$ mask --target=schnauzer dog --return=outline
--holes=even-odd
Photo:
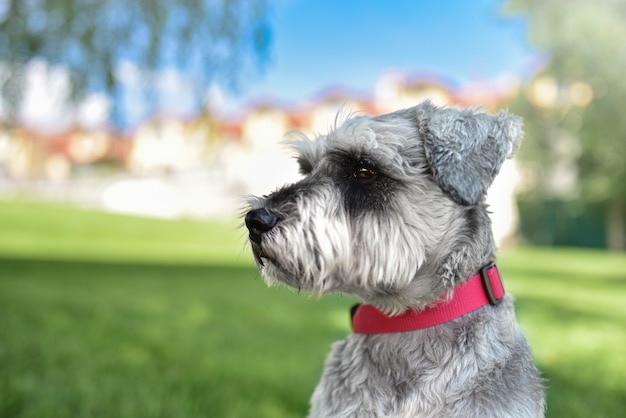
[[[263,197],[251,197],[245,220],[255,261],[265,281],[317,293],[342,292],[356,296],[363,302],[353,309],[352,332],[345,340],[335,343],[326,361],[321,380],[312,396],[309,417],[540,417],[544,415],[544,389],[529,346],[515,319],[512,296],[505,294],[494,260],[496,251],[484,197],[505,159],[517,149],[522,136],[521,119],[504,112],[488,116],[479,109],[438,108],[427,101],[415,107],[380,116],[355,116],[328,134],[312,140],[301,138],[293,143],[303,179]]]

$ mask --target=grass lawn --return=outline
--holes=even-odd
[[[250,262],[243,231],[236,228],[236,222],[227,225],[193,221],[163,221],[111,215],[44,204],[0,201],[0,417],[301,417],[306,414],[309,396],[317,381],[330,344],[349,333],[348,310],[354,299],[338,295],[317,299],[282,288],[267,289]],[[517,315],[535,351],[537,363],[548,380],[549,417],[619,417],[626,409],[626,256],[593,251],[524,248],[503,253],[499,263],[507,289],[517,296]]]

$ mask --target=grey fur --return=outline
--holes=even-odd
[[[280,283],[317,293],[342,292],[351,294],[393,316],[411,308],[419,310],[452,293],[455,286],[472,276],[483,264],[495,258],[495,247],[484,201],[487,190],[505,158],[517,148],[521,135],[521,120],[504,112],[492,117],[476,109],[442,109],[425,102],[415,107],[376,117],[352,117],[332,132],[313,141],[303,138],[294,142],[304,179],[266,196],[250,199],[246,222],[250,231],[250,243],[261,273],[269,284]],[[463,317],[428,329],[392,334],[369,335],[353,334],[334,344],[319,384],[312,397],[310,417],[539,417],[544,415],[544,395],[541,380],[533,362],[531,351],[515,320],[512,298],[508,294],[500,305],[483,307]]]
[[[502,111],[495,116],[480,113],[473,109],[460,110],[454,109],[438,109],[426,102],[418,111],[419,129],[424,141],[427,159],[433,170],[437,181],[444,191],[461,204],[474,205],[478,203],[495,177],[506,157],[518,148],[521,137],[521,118],[509,115],[506,111]]]

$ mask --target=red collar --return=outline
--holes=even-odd
[[[493,261],[481,268],[479,272],[455,288],[452,297],[420,311],[410,310],[398,316],[387,316],[371,305],[365,304],[358,305],[353,311],[352,324],[354,333],[365,334],[394,333],[421,329],[444,323],[464,315],[488,304],[495,305],[500,303],[505,293],[499,273]]]

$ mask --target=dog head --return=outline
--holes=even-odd
[[[293,143],[304,179],[262,197],[251,198],[245,220],[253,253],[261,273],[268,283],[283,283],[296,288],[320,293],[338,291],[353,294],[389,313],[397,313],[409,308],[421,308],[436,300],[471,275],[495,254],[489,219],[483,201],[489,187],[507,156],[516,150],[522,135],[520,119],[505,112],[490,116],[477,109],[438,108],[427,101],[415,107],[376,117],[353,117],[328,134],[312,140],[304,138]]]

